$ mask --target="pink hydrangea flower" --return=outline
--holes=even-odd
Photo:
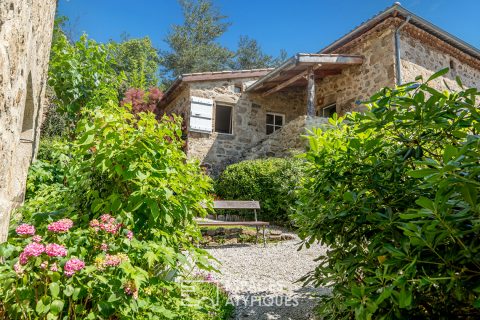
[[[98,231],[100,226],[100,222],[96,219],[92,219],[94,220],[91,220],[89,224],[91,228],[92,228],[96,231]]]
[[[50,271],[55,272],[59,271],[58,270],[58,267],[56,263],[53,263],[50,268]]]
[[[25,224],[20,224],[16,229],[16,233],[19,235],[34,235],[35,233],[35,228],[33,225]]]
[[[42,237],[38,235],[34,235],[32,238],[33,241],[39,243],[42,241]]]
[[[73,221],[70,219],[62,219],[48,225],[47,229],[52,232],[58,233],[63,232],[68,232],[69,230],[73,225]]]
[[[43,261],[40,266],[40,268],[45,270],[46,269],[48,268],[48,263],[47,261]]]
[[[127,230],[127,232],[126,237],[130,240],[132,240],[134,235],[132,231],[131,230]]]
[[[102,230],[108,233],[115,234],[117,232],[118,228],[118,226],[116,224],[106,223],[105,224],[101,224],[100,227]]]
[[[76,258],[72,258],[65,263],[64,270],[64,274],[68,277],[72,276],[72,275],[81,270],[85,267],[85,263],[81,260]]]
[[[45,252],[46,252],[48,256],[53,257],[58,257],[56,256],[64,257],[67,255],[67,251],[65,247],[61,245],[54,243],[50,243],[52,244],[47,244],[45,248]]]
[[[41,244],[34,242],[31,243],[26,245],[23,252],[27,257],[34,256],[38,256],[45,252],[45,246]]]
[[[109,223],[109,222],[111,223],[113,219],[113,222],[115,222],[115,220],[111,215],[107,214],[103,214],[100,218],[100,220],[104,223]]]
[[[108,244],[104,243],[102,243],[100,247],[102,251],[108,251]]]
[[[23,251],[19,256],[19,262],[21,265],[25,265],[28,261],[28,257]]]
[[[111,255],[107,254],[103,263],[103,266],[108,267],[114,267],[120,265],[123,261],[127,261],[128,259],[128,257],[124,254]]]

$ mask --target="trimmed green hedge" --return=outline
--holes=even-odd
[[[288,216],[291,206],[295,203],[296,199],[294,192],[298,185],[302,176],[302,160],[298,159],[268,158],[269,159],[248,160],[228,166],[216,182],[215,190],[217,195],[221,198],[227,200],[259,200],[262,208],[258,216],[260,220],[265,220],[283,225],[289,224],[289,220]]]

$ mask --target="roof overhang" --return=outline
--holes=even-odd
[[[263,76],[273,70],[273,68],[265,68],[263,69],[237,70],[220,71],[193,73],[183,74],[177,77],[167,90],[158,104],[159,108],[160,107],[164,106],[171,102],[184,87],[187,83],[194,82],[225,80],[239,79],[258,78]]]
[[[386,19],[392,17],[396,17],[405,20],[410,17],[409,23],[425,31],[442,40],[463,52],[468,54],[480,60],[480,50],[447,32],[424,19],[416,15],[398,4],[393,5],[362,24],[341,38],[319,51],[318,53],[324,54],[333,52],[339,48],[365,33]]]
[[[364,60],[363,56],[355,55],[331,54],[313,54],[299,53],[289,59],[277,68],[273,70],[248,87],[246,91],[251,92],[261,92],[266,95],[282,90],[287,87],[296,86],[304,86],[307,82],[306,77],[310,69],[314,72],[315,79],[320,79],[330,75],[336,75],[341,73],[344,68],[354,65],[362,64]]]

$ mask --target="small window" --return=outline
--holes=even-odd
[[[272,113],[267,113],[266,116],[266,133],[267,135],[272,133],[281,128],[284,124],[284,117],[286,117],[282,114]]]
[[[218,105],[216,105],[215,110],[215,132],[221,133],[232,134],[232,109],[234,109],[230,106]]]
[[[450,70],[453,72],[454,70],[455,72],[455,65],[453,60],[450,60],[449,63]]]
[[[333,116],[334,113],[336,113],[336,105],[335,103],[326,106],[319,110],[318,109],[317,115],[321,117],[329,118]]]
[[[450,58],[449,65],[450,73],[452,77],[456,77],[457,73],[456,72],[456,67],[455,62],[451,59]]]
[[[235,84],[233,89],[234,93],[241,93],[242,91],[242,85],[240,84]]]

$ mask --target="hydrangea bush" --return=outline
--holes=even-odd
[[[0,278],[3,285],[0,291],[2,298],[0,305],[1,313],[11,318],[30,318],[33,314],[37,318],[53,318],[65,316],[70,317],[75,316],[96,319],[96,314],[107,316],[119,311],[125,315],[131,313],[137,308],[132,301],[138,299],[138,289],[148,279],[146,271],[131,272],[137,268],[134,253],[136,239],[132,236],[132,232],[111,215],[103,214],[99,220],[93,219],[88,228],[75,227],[71,219],[66,218],[51,222],[37,230],[33,225],[23,223],[15,229],[16,235],[11,238],[9,244],[2,248],[2,256],[10,262],[0,267]],[[101,304],[92,304],[92,301],[110,301],[108,307]],[[110,290],[105,290],[105,285],[109,286]],[[124,292],[119,294],[113,292]]]
[[[9,262],[0,266],[0,315],[7,319],[45,318],[50,319],[64,318],[68,319],[79,318],[83,319],[114,318],[130,319],[167,318],[203,319],[202,312],[195,313],[187,308],[171,305],[171,296],[181,298],[182,292],[179,283],[171,282],[166,286],[158,284],[166,283],[164,276],[151,261],[158,257],[153,257],[149,247],[135,237],[132,231],[116,218],[108,214],[102,214],[99,219],[92,219],[86,228],[76,226],[71,219],[66,218],[51,222],[37,230],[33,225],[21,224],[15,230],[16,235],[11,237],[8,245],[2,247],[0,254]],[[204,308],[210,311],[203,316],[215,314],[207,303]],[[211,285],[209,289],[213,293]]]

